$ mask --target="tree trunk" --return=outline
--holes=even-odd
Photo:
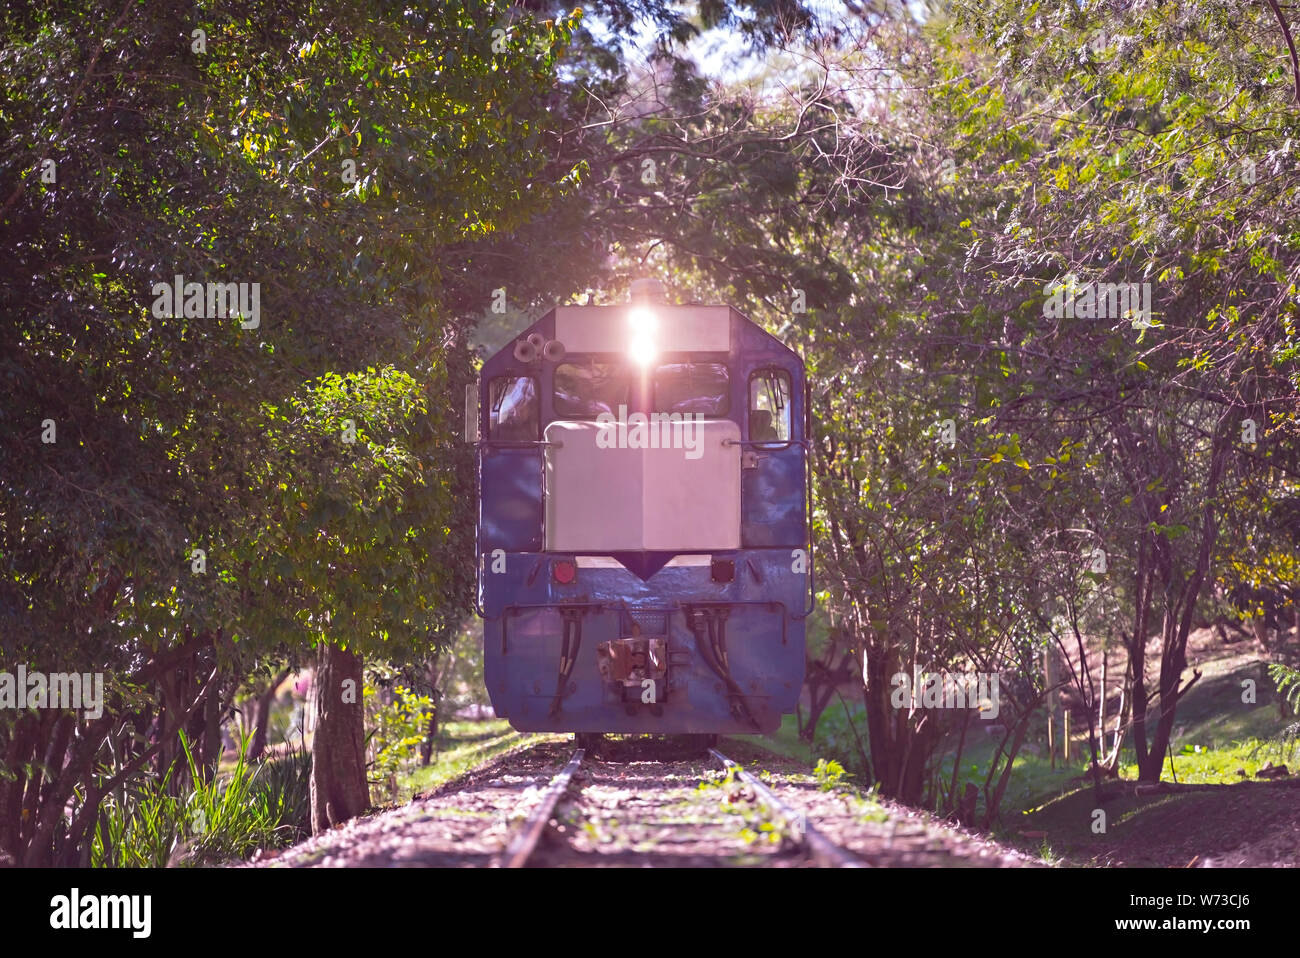
[[[441,656],[439,652],[434,652],[427,664],[427,676],[430,687],[430,696],[433,706],[429,711],[424,740],[420,747],[421,766],[428,766],[432,760],[434,748],[439,730],[439,714],[441,707],[442,697],[440,686],[443,676],[439,664]]]
[[[1146,715],[1148,699],[1145,683],[1145,661],[1147,628],[1151,595],[1151,577],[1146,565],[1145,533],[1139,554],[1134,603],[1134,628],[1131,636],[1124,636],[1129,662],[1128,686],[1130,693],[1130,708],[1135,754],[1140,769],[1147,760],[1148,746]]]
[[[924,771],[938,740],[938,724],[924,709],[893,708],[891,699],[897,686],[891,682],[898,660],[891,650],[900,646],[898,642],[875,642],[868,645],[866,651],[867,682],[863,692],[867,716],[872,770],[884,796],[915,805],[923,804],[925,787]]]
[[[866,682],[863,688],[863,699],[867,716],[868,732],[874,779],[880,786],[882,794],[892,797],[898,781],[897,766],[897,749],[894,742],[894,724],[899,721],[897,713],[890,708],[889,697],[890,662],[885,647],[873,645],[867,647],[865,655]]]
[[[205,777],[205,781],[210,781],[219,768],[222,751],[221,728],[221,719],[223,704],[219,686],[209,694],[203,710],[204,720],[202,759],[202,773]]]
[[[1109,772],[1115,772],[1118,767],[1120,754],[1127,726],[1131,705],[1131,697],[1128,680],[1121,682],[1118,706],[1110,750],[1103,764],[1105,769]]]
[[[1102,663],[1100,679],[1101,690],[1098,702],[1098,709],[1097,726],[1100,731],[1100,735],[1104,738],[1106,720],[1107,700],[1108,660],[1107,650],[1103,639],[1102,656]]]
[[[268,736],[270,715],[274,704],[276,691],[290,674],[290,669],[284,668],[272,678],[268,687],[256,696],[254,707],[255,711],[252,736],[247,757],[250,762],[260,759],[265,750]]]
[[[1014,767],[1015,758],[1018,754],[1028,733],[1030,716],[1037,707],[1037,701],[1034,706],[1026,710],[1012,730],[1008,731],[1004,736],[990,763],[984,786],[986,805],[983,826],[985,830],[991,829],[996,818]],[[998,768],[998,761],[1001,756],[1005,757],[996,785],[992,787],[992,779]],[[1012,742],[1007,748],[1008,737]]]
[[[800,731],[800,738],[811,744],[814,740],[817,726],[835,691],[834,683],[819,682],[809,685],[810,705],[808,718]]]
[[[1181,676],[1186,667],[1186,648],[1195,609],[1209,572],[1213,550],[1218,536],[1218,523],[1215,511],[1215,499],[1228,448],[1224,430],[1225,414],[1216,427],[1212,447],[1205,501],[1202,510],[1202,526],[1195,567],[1181,593],[1175,593],[1169,572],[1165,577],[1165,617],[1162,633],[1163,647],[1160,678],[1160,711],[1152,747],[1145,760],[1139,759],[1139,781],[1152,783],[1159,781],[1170,742],[1177,703],[1203,674],[1197,670],[1186,685],[1180,688]]]
[[[324,643],[320,652],[314,686],[316,725],[312,746],[312,765],[310,783],[312,830],[315,835],[350,819],[370,806],[364,754],[364,720],[362,702],[362,659],[352,652]]]
[[[963,824],[972,824],[974,815],[974,797],[976,790],[972,783],[968,783],[961,798],[957,797],[956,788],[965,742],[971,719],[972,710],[966,710],[964,716],[954,757],[952,770],[947,792],[948,797],[946,807],[942,810],[944,813],[955,812],[957,820]],[[969,815],[966,809],[968,800],[970,804]]]
[[[1063,734],[1063,707],[1061,693],[1057,688],[1059,681],[1059,665],[1055,646],[1049,643],[1044,649],[1045,686],[1048,690],[1048,743],[1051,767],[1055,769],[1058,752],[1063,752],[1061,745]]]

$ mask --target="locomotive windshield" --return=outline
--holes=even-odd
[[[789,374],[783,370],[769,369],[757,372],[750,378],[750,399],[749,404],[750,438],[755,441],[785,441],[791,439],[791,409],[790,404],[791,388]]]
[[[554,377],[554,406],[557,416],[582,419],[595,418],[602,413],[617,415],[619,406],[630,404],[631,379],[626,367],[612,363],[590,362],[586,363],[563,363],[556,367]]]
[[[536,384],[533,378],[504,376],[493,380],[491,384],[491,405],[490,438],[496,440],[519,441],[536,440],[538,434],[539,408]]]
[[[654,375],[654,411],[664,413],[698,414],[711,418],[725,417],[729,409],[729,383],[727,366],[721,363],[674,363],[660,366]]]

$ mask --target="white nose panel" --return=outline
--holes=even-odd
[[[682,552],[739,549],[740,540],[740,447],[725,442],[739,439],[739,426],[730,420],[650,424],[644,427],[569,421],[554,422],[545,429],[545,439],[562,445],[545,447],[546,550],[596,552],[648,550]],[[647,442],[659,448],[641,448]]]

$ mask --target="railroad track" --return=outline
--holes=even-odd
[[[278,867],[510,867],[657,866],[872,867],[1022,866],[1041,864],[1034,857],[1001,845],[990,837],[956,830],[921,812],[813,781],[803,765],[770,755],[769,771],[754,775],[717,749],[683,758],[680,750],[617,741],[598,755],[549,740],[503,756],[426,796],[321,833],[258,863]]]
[[[690,797],[708,777],[699,773],[698,762],[656,762],[659,774],[631,782],[633,789],[612,787],[611,782],[627,785],[627,779],[605,781],[605,797],[592,797],[590,804],[612,822],[617,815],[632,819],[623,826],[632,833],[631,847],[615,855],[593,856],[594,847],[607,839],[594,824],[565,822],[558,809],[578,776],[587,781],[569,804],[577,806],[602,784],[597,763],[588,761],[585,749],[578,749],[552,779],[516,829],[495,864],[516,869],[533,865],[590,864],[687,864],[699,859],[712,859],[712,865],[729,858],[763,858],[737,845],[735,815],[699,817],[702,809],[691,809]],[[860,859],[819,832],[795,807],[783,800],[772,788],[715,748],[708,753],[717,766],[753,792],[753,800],[744,817],[747,833],[755,838],[765,829],[782,840],[767,845],[765,854],[781,853],[780,865],[807,863],[822,867],[865,867]],[[564,841],[546,847],[541,840],[554,819]],[[644,796],[659,793],[659,800]]]
[[[517,868],[524,867],[534,852],[552,817],[559,800],[567,790],[572,779],[585,757],[585,749],[576,750],[566,765],[551,781],[543,794],[541,802],[528,814],[522,827],[515,832],[502,857],[502,867]]]

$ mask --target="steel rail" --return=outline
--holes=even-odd
[[[710,747],[709,753],[726,768],[733,771],[740,779],[746,783],[798,833],[800,843],[814,860],[823,867],[860,868],[867,867],[861,860],[823,835],[807,822],[806,816],[792,809],[780,800],[761,780],[715,749]]]
[[[523,825],[516,831],[500,859],[500,866],[508,868],[523,868],[535,850],[560,798],[567,789],[572,777],[584,760],[585,750],[580,748],[575,751],[566,766],[552,778],[539,803],[528,816]]]

